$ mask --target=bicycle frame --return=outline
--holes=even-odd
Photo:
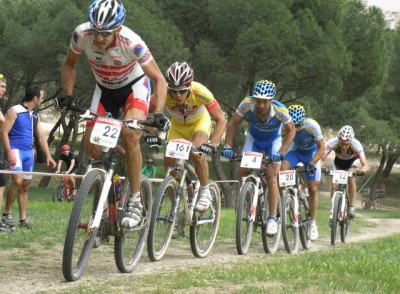
[[[261,177],[257,175],[257,173],[258,172],[254,171],[252,173],[242,178],[242,182],[245,183],[249,179],[253,182],[254,180],[255,184],[254,187],[255,187],[252,201],[251,214],[249,220],[249,221],[253,222],[255,221],[257,208],[259,195],[261,190],[260,188],[260,184],[262,183]]]
[[[348,198],[347,193],[347,184],[339,184],[337,188],[334,189],[334,191],[331,202],[331,210],[333,211],[334,204],[337,196],[342,198],[339,216],[339,220],[342,221],[344,220],[345,210],[345,206],[347,198]]]

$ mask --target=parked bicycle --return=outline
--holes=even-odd
[[[241,155],[237,154],[230,160],[241,161],[241,167],[249,169],[250,173],[242,178],[242,184],[236,206],[236,247],[239,255],[246,255],[249,249],[253,232],[257,232],[260,227],[264,251],[267,253],[274,253],[278,248],[280,239],[281,229],[280,206],[281,206],[280,197],[278,197],[278,207],[277,216],[278,232],[271,236],[266,234],[267,226],[267,219],[269,215],[268,196],[268,189],[266,181],[266,171],[267,165],[271,163],[270,158],[261,153],[253,152],[245,152]]]
[[[342,170],[330,170],[326,168],[322,168],[321,171],[325,174],[332,177],[332,183],[338,186],[333,189],[331,203],[332,219],[330,220],[331,232],[331,245],[336,245],[336,241],[337,233],[340,227],[341,242],[345,243],[347,239],[350,223],[353,219],[349,213],[350,207],[350,203],[347,188],[348,177],[354,177],[356,173],[349,172]]]
[[[184,225],[190,225],[190,241],[191,249],[195,257],[201,258],[205,257],[210,253],[217,235],[219,225],[221,210],[221,200],[220,191],[218,185],[210,180],[209,187],[212,199],[212,203],[206,211],[201,213],[194,210],[195,205],[197,201],[200,183],[195,173],[194,167],[187,161],[191,153],[201,153],[193,146],[191,142],[183,139],[176,139],[168,142],[162,141],[161,145],[166,147],[165,156],[177,159],[174,166],[168,169],[166,178],[161,183],[156,193],[151,216],[147,244],[148,255],[151,261],[158,261],[162,259],[166,252],[173,234],[174,226],[176,223],[178,236],[184,234]],[[194,178],[194,183],[190,180],[190,176]]]
[[[308,201],[308,195],[303,191],[304,183],[302,185],[302,176],[306,171],[303,166],[297,166],[292,170],[281,171],[279,174],[279,184],[282,189],[282,195],[282,236],[287,253],[298,253],[299,241],[301,242],[303,249],[308,250],[311,244],[310,237],[310,231],[311,219]]]
[[[66,202],[64,201],[70,202],[72,197],[71,198],[69,178],[66,176],[64,176],[59,183],[58,182],[54,188],[52,198],[53,202],[59,201],[60,202]]]
[[[142,221],[135,227],[130,230],[120,225],[129,198],[130,190],[129,180],[125,181],[121,193],[115,193],[116,186],[112,183],[115,172],[115,164],[110,153],[113,148],[123,154],[121,150],[116,147],[122,126],[135,130],[145,131],[140,125],[152,126],[151,122],[135,120],[117,120],[109,117],[108,112],[103,117],[89,110],[85,113],[84,118],[95,117],[95,125],[92,132],[91,143],[103,146],[103,149],[100,160],[90,160],[87,171],[78,190],[76,199],[70,217],[64,244],[62,267],[64,277],[68,281],[74,281],[80,278],[88,262],[89,256],[93,248],[108,240],[109,236],[114,236],[114,254],[117,267],[121,272],[126,273],[132,272],[142,253],[147,235],[152,203],[152,196],[151,183],[143,174],[140,181],[141,198],[143,209]],[[105,168],[94,167],[101,165]],[[100,242],[95,243],[95,239]]]
[[[369,209],[380,210],[382,208],[380,204],[378,203],[377,199],[372,200],[368,199],[366,200],[362,200],[361,205],[362,209]]]

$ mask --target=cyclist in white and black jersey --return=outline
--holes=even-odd
[[[154,121],[157,129],[163,129],[170,123],[163,114],[166,94],[166,83],[165,79],[145,42],[135,33],[123,25],[126,15],[125,9],[120,0],[96,0],[90,5],[88,15],[89,21],[78,26],[73,33],[68,52],[61,71],[64,95],[61,100],[69,100],[73,93],[75,81],[75,69],[82,53],[85,53],[96,79],[96,86],[91,105],[91,109],[101,114],[107,112],[111,113],[114,118],[118,118],[120,108],[124,109],[123,114],[126,119],[133,118],[143,120],[147,119],[151,91],[150,80],[154,81],[154,88],[153,99],[155,103]],[[142,210],[139,191],[142,160],[142,156],[139,142],[141,133],[124,128],[122,132],[122,141],[126,151],[125,167],[131,186],[131,193],[128,208],[122,221],[122,225],[129,228],[136,226],[140,221]],[[102,149],[90,143],[90,136],[94,122],[87,124],[85,139],[86,152],[90,158],[99,158]]]
[[[325,149],[325,153],[321,160],[325,160],[331,151],[335,151],[334,167],[338,170],[345,170],[350,172],[354,172],[358,175],[364,175],[369,169],[368,163],[366,159],[363,147],[359,141],[354,138],[354,131],[352,127],[348,125],[341,127],[338,133],[338,136],[329,140],[326,145]],[[354,203],[356,196],[356,186],[355,177],[348,178],[348,187],[350,206],[350,213],[352,217],[355,217],[355,210]],[[361,170],[356,168],[361,164]]]

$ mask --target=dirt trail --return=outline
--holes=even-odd
[[[62,252],[62,246],[52,250],[45,250],[41,248],[17,249],[9,249],[0,251],[0,293],[22,293],[26,294],[40,292],[52,293],[60,291],[67,292],[80,285],[86,285],[90,283],[102,282],[106,279],[115,280],[121,277],[114,263],[113,246],[109,245],[94,250],[90,258],[89,265],[83,277],[78,281],[74,283],[65,282],[61,272]],[[191,252],[189,242],[173,243],[162,261],[155,264],[150,262],[145,251],[133,274],[138,276],[153,275],[159,273],[163,273],[167,270],[172,272],[182,268],[191,268],[213,264],[229,267],[248,259],[253,259],[265,254],[261,245],[252,247],[246,256],[237,255],[233,235],[230,244],[220,244],[216,243],[210,256],[204,259],[194,258]],[[351,231],[347,243],[355,243],[399,233],[400,219],[378,219],[364,218],[359,209],[359,217],[373,223],[375,227],[366,227],[356,234]],[[312,244],[310,251],[328,250],[331,248],[329,236],[324,235]],[[280,250],[284,251],[283,243]],[[299,252],[304,252],[301,248]],[[36,252],[32,256],[31,252]]]

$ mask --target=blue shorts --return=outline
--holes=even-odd
[[[20,171],[31,172],[33,171],[34,163],[34,154],[33,149],[25,150],[16,149],[12,149],[13,154],[16,158],[16,165],[11,167],[12,172],[13,171]],[[30,175],[25,174],[23,177],[24,179],[28,180],[32,179],[32,175],[28,174]]]
[[[299,150],[289,151],[285,156],[285,160],[287,160],[290,164],[290,168],[292,168],[298,164],[300,162],[306,167],[312,160],[318,148],[314,148],[314,149],[307,151],[303,151]],[[307,181],[320,181],[321,177],[321,165],[319,160],[317,164],[315,164],[316,170],[315,172],[306,172],[306,177]]]
[[[247,152],[258,152],[260,153],[264,152],[266,156],[271,156],[273,152],[274,153],[278,152],[281,147],[282,143],[282,137],[280,136],[272,140],[262,140],[253,138],[253,137],[249,132],[248,135],[246,139],[246,141],[242,150],[242,153]],[[281,162],[279,161],[275,161],[274,164],[281,164]]]

